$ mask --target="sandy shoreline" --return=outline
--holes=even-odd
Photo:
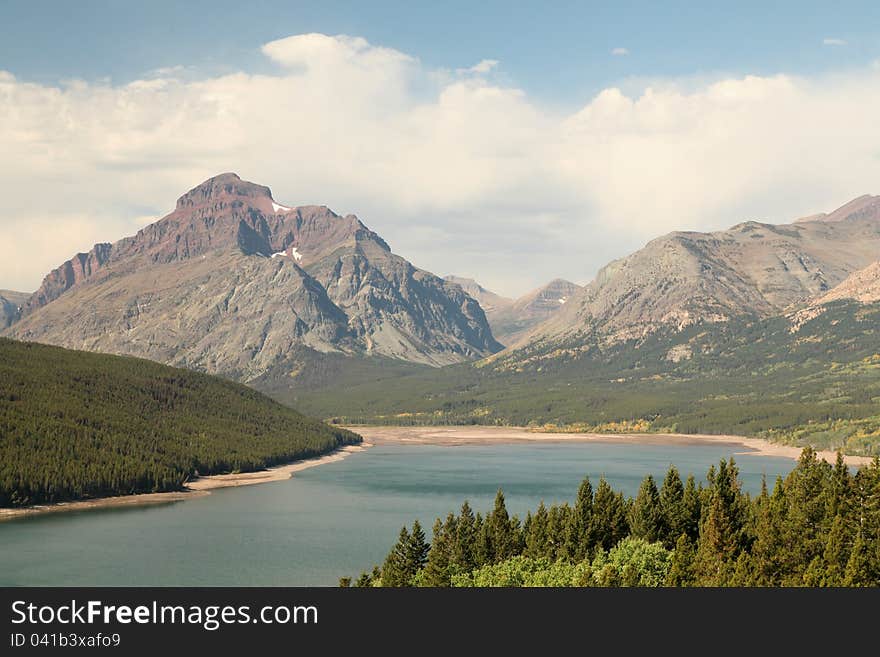
[[[188,483],[185,491],[118,496],[21,508],[0,508],[0,521],[40,514],[106,508],[128,507],[164,504],[208,495],[212,489],[252,485],[289,479],[296,472],[346,458],[349,454],[383,444],[448,446],[535,443],[593,442],[640,445],[683,445],[722,444],[742,447],[735,454],[749,454],[799,459],[801,448],[773,443],[762,439],[730,435],[684,434],[615,434],[538,432],[522,427],[458,426],[423,427],[352,426],[346,428],[360,434],[365,440],[359,445],[344,446],[324,456],[301,460],[256,472],[205,476]],[[846,464],[856,467],[869,464],[872,459],[868,457],[845,456]],[[836,453],[822,450],[818,456],[831,463],[836,461]]]
[[[179,491],[118,496],[68,502],[64,502],[20,508],[0,508],[0,521],[40,514],[107,508],[129,507],[164,504],[208,495],[212,489],[260,484],[289,479],[296,472],[346,458],[349,454],[366,449],[373,445],[365,441],[358,445],[347,445],[323,456],[300,460],[260,471],[243,473],[214,475],[202,477],[187,483],[185,491]]]
[[[454,446],[467,445],[513,444],[527,442],[561,443],[568,442],[583,442],[624,443],[638,445],[686,445],[715,444],[738,445],[745,449],[737,453],[791,458],[797,460],[801,454],[802,448],[772,443],[763,439],[729,435],[687,434],[616,434],[538,432],[522,427],[459,426],[425,427],[353,426],[347,428],[361,435],[366,440],[374,444],[414,444]],[[844,456],[846,464],[856,467],[869,464],[872,459],[868,457],[854,456]],[[836,452],[819,451],[819,457],[833,464],[836,459]]]

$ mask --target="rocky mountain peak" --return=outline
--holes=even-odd
[[[257,199],[261,198],[272,199],[271,190],[267,187],[243,180],[235,173],[222,173],[203,182],[186,193],[179,198],[176,205],[178,209],[199,207],[204,205],[211,204],[219,200],[248,199]]]

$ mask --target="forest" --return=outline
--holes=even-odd
[[[7,507],[125,494],[178,490],[195,475],[254,470],[297,459],[318,455],[361,440],[356,434],[312,420],[245,386],[219,378],[134,358],[88,353],[0,338],[0,506]]]
[[[304,412],[343,424],[435,425],[462,424],[527,426],[548,431],[724,433],[765,438],[790,444],[868,456],[880,455],[880,335],[875,328],[880,320],[880,304],[861,306],[843,303],[807,324],[793,337],[788,318],[732,321],[721,326],[697,324],[673,334],[656,334],[638,341],[580,351],[577,339],[568,345],[539,345],[471,364],[456,365],[437,369],[417,366],[391,368],[376,358],[371,369],[364,364],[347,372],[334,368],[325,381],[289,389],[266,381],[261,389]],[[674,363],[667,358],[672,344],[687,344],[692,357]]]
[[[341,577],[340,586],[377,587],[785,587],[875,587],[880,585],[880,458],[853,473],[839,456],[834,466],[818,458],[815,451],[806,447],[793,471],[770,487],[765,483],[755,498],[742,491],[735,460],[722,461],[698,484],[691,475],[684,482],[674,465],[659,484],[649,475],[643,481],[635,498],[627,498],[601,478],[594,489],[588,478],[581,483],[573,504],[541,505],[523,519],[509,515],[500,489],[490,512],[476,514],[465,500],[459,512],[435,521],[430,542],[418,520],[408,529],[405,525],[384,562],[357,578]]]

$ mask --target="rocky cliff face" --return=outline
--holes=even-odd
[[[875,261],[880,250],[880,206],[875,197],[863,197],[828,215],[818,215],[790,225],[772,225],[755,222],[740,223],[728,230],[711,233],[677,232],[655,239],[638,252],[605,266],[591,283],[571,297],[562,309],[518,344],[526,353],[551,352],[565,343],[564,355],[586,350],[590,344],[609,345],[640,339],[659,331],[677,332],[691,325],[724,323],[735,317],[770,317],[827,292],[854,272]],[[504,359],[525,357],[505,354]]]
[[[386,243],[353,215],[341,216],[322,206],[287,207],[274,202],[269,188],[244,181],[234,174],[223,174],[205,182],[179,198],[174,212],[113,245],[99,244],[88,254],[81,253],[48,275],[40,289],[28,300],[23,318],[8,332],[15,337],[77,348],[136,355],[248,381],[272,371],[296,372],[296,351],[304,346],[322,352],[382,355],[436,365],[484,356],[498,350],[480,306],[458,288],[394,255]]]
[[[7,290],[0,290],[0,330],[4,329],[17,321],[20,317],[21,308],[27,301],[31,295],[24,293]]]

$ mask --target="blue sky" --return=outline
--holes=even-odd
[[[557,276],[586,284],[602,265],[671,230],[718,230],[747,219],[778,222],[836,208],[859,194],[880,193],[880,2],[411,3],[407,2],[152,1],[148,2],[0,0],[0,178],[8,191],[0,208],[0,289],[34,290],[45,273],[93,243],[121,239],[169,212],[178,196],[209,177],[228,170],[269,187],[284,205],[326,204],[340,213],[355,213],[402,255],[437,274],[470,275],[497,292],[514,297]]]
[[[279,0],[210,0],[130,2],[107,0],[4,0],[0,9],[0,67],[26,79],[49,83],[65,78],[110,79],[126,83],[152,69],[184,64],[211,74],[244,68],[256,72],[271,66],[258,52],[262,43],[294,34],[313,32],[356,35],[418,57],[427,67],[465,67],[484,59],[500,59],[501,71],[526,91],[549,102],[580,102],[607,85],[628,77],[669,77],[722,72],[732,74],[813,73],[861,64],[880,57],[880,2],[863,2],[511,2],[295,2]],[[845,46],[823,45],[825,39],[843,39]],[[627,48],[628,56],[611,55],[614,48]]]

